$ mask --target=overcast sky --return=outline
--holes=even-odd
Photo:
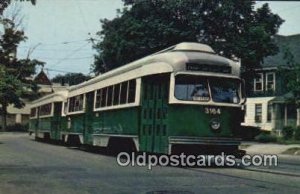
[[[116,9],[120,9],[123,5],[121,0],[38,0],[36,6],[33,6],[29,3],[15,3],[5,13],[9,15],[17,8],[21,8],[21,15],[23,15],[23,20],[22,25],[28,38],[26,42],[22,44],[18,50],[18,57],[24,57],[28,54],[28,49],[36,47],[30,58],[35,58],[46,62],[47,73],[50,77],[67,72],[80,72],[86,74],[90,73],[90,66],[93,62],[93,54],[95,53],[92,49],[92,43],[86,40],[92,37],[96,38],[95,33],[101,29],[99,20],[104,18],[113,19],[116,15]],[[300,26],[299,22],[300,14],[300,2],[269,2],[272,11],[280,15],[285,21],[278,34],[285,35],[300,34]],[[257,2],[258,7],[265,2]]]

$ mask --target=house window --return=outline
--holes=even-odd
[[[286,105],[287,107],[287,119],[296,119],[297,118],[296,114],[297,116],[297,111],[295,106],[292,104],[288,104]]]
[[[261,73],[257,74],[254,80],[254,91],[262,91],[263,89],[263,75],[264,74]]]
[[[41,116],[50,115],[52,110],[52,103],[47,104],[43,105],[40,107],[39,115]]]
[[[272,105],[270,104],[268,104],[267,109],[267,122],[271,122],[272,118]]]
[[[261,123],[262,121],[262,104],[255,104],[255,122],[257,123]]]
[[[82,111],[83,109],[84,96],[82,93],[81,95],[75,96],[70,98],[69,101],[69,112],[73,112]]]
[[[275,91],[275,73],[267,73],[266,76],[266,87],[267,91]]]

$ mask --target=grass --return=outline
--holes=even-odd
[[[239,144],[239,149],[245,149],[251,146],[252,145],[245,144],[241,144],[240,146]]]
[[[296,144],[300,144],[300,140],[290,139],[286,139],[288,140],[281,138],[277,138],[277,143],[287,145]]]

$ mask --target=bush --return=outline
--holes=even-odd
[[[290,126],[287,126],[283,128],[282,131],[283,137],[285,140],[292,139],[294,132],[294,128]]]
[[[10,125],[6,127],[6,131],[11,132],[27,132],[29,127],[29,125],[27,124],[23,125],[21,124],[16,124],[14,125]]]
[[[261,133],[255,137],[255,140],[259,142],[265,143],[272,142],[277,142],[277,137],[274,135],[267,133],[263,133],[265,132]]]
[[[249,126],[241,126],[237,134],[236,135],[244,140],[245,140],[249,141],[254,140],[255,137],[260,134],[261,130],[259,127]]]
[[[298,126],[295,130],[294,136],[295,140],[300,140],[300,127]]]

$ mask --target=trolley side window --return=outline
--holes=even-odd
[[[67,114],[68,107],[68,103],[67,102],[63,102],[64,109],[63,110],[63,114]]]
[[[127,81],[113,85],[103,88],[96,90],[96,97],[95,108],[101,108],[105,107],[112,106],[122,105],[130,103],[134,103],[135,101],[136,95],[135,97],[136,89],[136,81],[135,79],[133,80]]]
[[[37,109],[36,108],[32,108],[30,111],[30,117],[35,117],[37,112]]]
[[[128,99],[128,103],[133,103],[135,100],[136,84],[136,80],[130,80],[129,83]]]
[[[106,106],[107,98],[107,90],[108,92],[107,88],[103,88],[102,91],[100,102],[100,107],[105,107]]]
[[[42,116],[51,115],[52,109],[52,103],[50,103],[40,106],[40,108],[39,115]]]
[[[67,112],[74,112],[81,111],[83,110],[83,106],[84,96],[83,94],[69,98],[69,111]]]
[[[113,86],[109,86],[108,89],[107,102],[107,106],[112,106],[113,98],[112,100],[113,96]]]
[[[127,102],[128,85],[128,82],[123,82],[122,84],[121,82],[121,87],[120,100],[120,104],[126,104]]]
[[[95,107],[98,108],[101,106],[101,99],[103,90],[101,89],[100,89],[96,91],[96,102]]]
[[[178,75],[177,77],[176,75],[175,88],[175,96],[178,100],[195,101],[209,101],[210,99],[207,79],[202,77],[197,76],[185,75]]]
[[[239,80],[230,79],[212,78],[209,80],[210,88],[211,86],[212,99],[214,102],[229,103],[240,103],[239,91],[240,91],[241,84]]]
[[[114,94],[113,101],[113,105],[118,105],[120,102],[120,84],[118,84],[114,86]]]

